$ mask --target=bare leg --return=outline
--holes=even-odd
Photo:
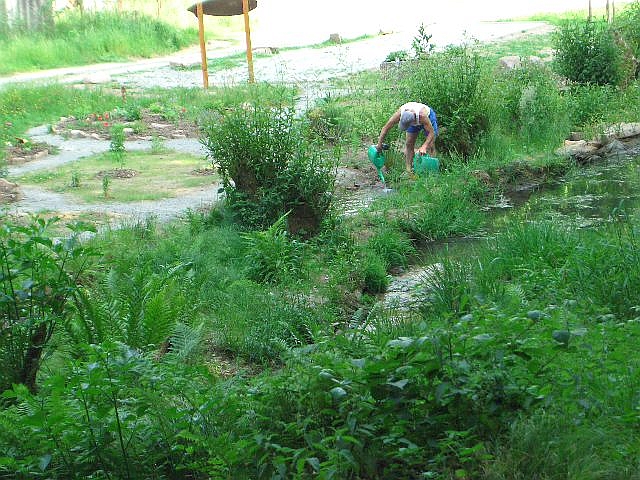
[[[413,133],[407,132],[406,135],[405,153],[405,157],[406,171],[411,173],[413,168],[413,159],[415,152],[415,145],[417,137],[419,132]]]

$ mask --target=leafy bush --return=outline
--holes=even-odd
[[[124,164],[126,151],[125,146],[125,139],[124,126],[119,124],[117,125],[113,125],[110,132],[111,138],[110,143],[109,152],[113,160],[118,163],[120,168],[124,168]]]
[[[635,65],[635,74],[636,79],[640,73],[640,29],[637,28],[640,23],[640,1],[635,1],[625,6],[625,7],[616,18],[614,26],[619,34],[618,42],[625,56],[627,61]]]
[[[130,273],[120,273],[115,270],[110,270],[102,283],[93,286],[92,290],[86,289],[79,291],[76,307],[76,313],[67,325],[67,332],[77,344],[88,343],[100,343],[108,341],[120,342],[142,351],[155,350],[162,346],[168,346],[177,325],[183,322],[189,323],[196,305],[191,295],[193,274],[191,270],[192,265],[188,263],[162,267],[157,273],[150,270],[149,266],[139,265]]]
[[[36,391],[36,379],[42,358],[57,325],[67,321],[72,310],[72,301],[77,291],[79,280],[88,260],[95,252],[79,243],[78,236],[83,230],[83,225],[72,226],[72,236],[61,242],[54,242],[46,231],[58,219],[46,220],[35,216],[27,226],[17,225],[3,218],[3,225],[0,231],[0,349],[0,393],[15,383],[22,383],[31,391]]]
[[[571,105],[569,112],[572,124],[577,128],[592,126],[596,125],[604,119],[610,110],[611,104],[615,97],[615,88],[608,85],[601,86],[597,85],[583,85],[578,84],[572,85],[567,94]]]
[[[409,53],[405,50],[400,50],[396,51],[393,51],[388,54],[385,58],[384,62],[397,62],[404,61],[409,59]]]
[[[563,137],[568,127],[567,116],[567,107],[565,98],[561,95],[558,78],[547,66],[535,63],[524,62],[520,67],[500,72],[495,75],[490,95],[493,100],[490,107],[492,112],[492,123],[530,144],[534,142],[544,145],[546,140],[551,144],[557,144]]]
[[[44,381],[41,396],[35,396],[19,385],[4,394],[18,406],[0,411],[0,425],[12,422],[11,429],[0,428],[0,443],[3,454],[0,458],[0,476],[7,474],[14,478],[45,478],[54,479],[77,478],[146,478],[151,471],[160,478],[174,479],[191,478],[194,471],[209,465],[210,472],[214,472],[215,454],[208,460],[204,445],[216,443],[204,440],[209,426],[205,413],[217,410],[217,401],[210,397],[212,387],[207,371],[183,366],[180,362],[159,363],[124,345],[114,344],[100,344],[85,347],[82,355],[86,360],[71,363],[66,374],[54,375]]]
[[[610,26],[605,21],[587,21],[585,22],[568,22],[562,25],[554,35],[553,39],[555,52],[554,63],[559,73],[572,81],[585,84],[608,85],[621,85],[629,79],[629,65],[625,65],[625,59],[623,53],[616,43],[614,32]]]
[[[317,230],[323,217],[328,213],[335,176],[335,171],[331,161],[327,161],[321,149],[308,142],[303,122],[295,118],[293,108],[281,105],[245,105],[213,114],[204,124],[202,141],[212,161],[217,167],[222,177],[226,199],[238,222],[250,228],[266,228],[291,209],[288,217],[289,231],[295,233],[312,234]]]
[[[412,65],[400,81],[400,87],[407,98],[426,103],[434,109],[437,115],[439,126],[442,127],[436,143],[439,149],[447,153],[456,154],[467,157],[476,151],[478,141],[486,131],[489,125],[489,121],[483,93],[484,73],[483,62],[470,45],[449,47],[442,52],[435,53],[421,59],[416,65]]]

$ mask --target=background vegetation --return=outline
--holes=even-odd
[[[126,100],[108,91],[85,92],[57,86],[8,88],[0,91],[0,109],[11,120],[2,126],[3,143],[21,135],[28,126],[49,122],[62,115],[137,109],[158,104],[167,112],[181,111],[203,127],[203,141],[226,180],[230,200],[205,211],[188,211],[184,220],[162,226],[151,219],[78,242],[76,237],[91,226],[72,224],[69,236],[55,241],[50,231],[58,221],[18,221],[2,216],[0,357],[19,377],[0,376],[0,475],[9,478],[149,478],[243,478],[636,479],[639,473],[638,354],[639,230],[638,216],[630,213],[592,229],[542,220],[528,213],[508,218],[495,235],[464,256],[428,253],[434,241],[478,231],[487,224],[484,208],[502,189],[525,178],[558,175],[576,165],[552,152],[571,130],[598,131],[610,121],[634,121],[640,108],[638,80],[618,83],[571,81],[558,75],[559,63],[548,66],[527,62],[513,71],[496,70],[493,47],[466,45],[434,52],[389,76],[371,71],[337,84],[341,91],[295,122],[288,109],[292,91],[268,85],[202,90],[149,91]],[[326,208],[320,230],[303,240],[287,231],[287,203],[304,189],[317,194],[333,167],[335,147],[347,158],[373,142],[389,113],[407,96],[429,99],[447,130],[439,140],[442,172],[412,182],[402,179],[401,139],[390,133],[388,176],[396,191],[349,218]],[[414,306],[385,307],[375,295],[386,290],[390,271],[417,263],[432,264]],[[609,38],[609,30],[566,24],[555,41],[558,58],[571,49],[563,32],[576,31],[575,43],[590,42],[595,34]],[[259,195],[248,205],[238,182],[239,151],[247,152]],[[270,219],[262,224],[245,212],[259,208]],[[635,3],[621,14],[620,19],[635,18]],[[324,196],[310,197],[310,204],[325,208]]]

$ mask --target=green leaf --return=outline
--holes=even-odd
[[[339,387],[335,387],[329,391],[334,401],[341,401],[347,394],[347,393],[343,388]]]
[[[307,463],[312,467],[315,472],[318,472],[320,469],[320,462],[318,458],[316,457],[309,457],[311,458],[307,458]]]
[[[487,342],[492,340],[493,338],[493,336],[485,333],[486,334],[480,334],[473,337],[472,338],[477,341],[480,342]]]
[[[557,342],[564,345],[568,345],[571,334],[568,330],[556,330],[552,332],[552,338]]]
[[[47,468],[51,461],[52,457],[50,454],[46,454],[39,458],[39,467],[41,471],[43,471]]]
[[[388,382],[388,384],[397,388],[402,389],[409,383],[409,379],[403,379],[393,382]]]
[[[532,310],[527,312],[527,317],[533,321],[537,321],[546,316],[547,315],[543,312],[539,310]]]

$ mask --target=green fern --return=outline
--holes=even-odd
[[[138,349],[147,350],[156,348],[172,336],[178,322],[188,319],[193,308],[188,296],[190,279],[182,273],[190,269],[191,264],[182,264],[167,268],[157,273],[149,273],[145,268],[137,269],[131,274],[123,274],[112,270],[106,275],[101,287],[92,292],[84,291],[78,295],[76,303],[77,315],[69,325],[68,332],[76,342],[98,343],[107,340],[117,341]]]

